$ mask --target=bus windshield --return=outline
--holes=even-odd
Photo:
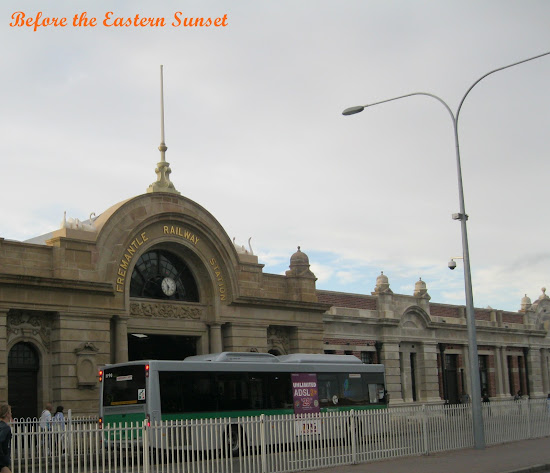
[[[103,394],[103,407],[136,404],[144,404],[146,401],[145,386],[145,365],[124,365],[126,366],[108,367],[104,371]]]

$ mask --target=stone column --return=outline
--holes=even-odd
[[[502,363],[503,377],[503,396],[506,397],[510,396],[510,389],[511,391],[509,376],[509,371],[507,354],[506,347],[500,347],[500,351]]]
[[[386,372],[386,388],[390,396],[390,404],[394,405],[403,403],[401,385],[400,367],[399,344],[395,343],[384,342],[381,351],[381,363],[384,364]]]
[[[128,321],[126,317],[116,316],[114,320],[115,322],[115,362],[117,363],[128,362],[128,327],[127,329]]]
[[[221,323],[210,323],[210,353],[218,353],[223,351],[222,337],[221,330]]]
[[[543,391],[541,367],[541,354],[539,349],[531,348],[526,354],[525,358],[528,376],[527,378],[529,393],[531,398],[539,398],[546,397]]]
[[[417,354],[417,383],[418,400],[421,402],[437,402],[441,401],[439,393],[439,385],[438,376],[437,357],[438,347],[437,343],[424,343],[419,346]]]
[[[7,339],[7,319],[8,309],[0,309],[0,399],[7,401],[8,399],[8,367],[7,360],[8,362]]]
[[[401,384],[403,400],[405,402],[413,402],[412,389],[412,378],[410,358],[410,351],[406,350],[400,352],[400,364]]]
[[[548,356],[548,349],[543,348],[540,350],[541,362],[542,388],[544,394],[550,393],[549,375]]]
[[[499,398],[507,397],[508,396],[505,389],[505,381],[507,373],[504,371],[503,364],[502,355],[503,347],[499,346],[495,348],[495,369],[496,397]]]

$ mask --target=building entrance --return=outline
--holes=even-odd
[[[447,399],[449,403],[454,404],[459,402],[458,384],[457,371],[457,355],[447,354],[445,357],[445,379],[447,390]]]
[[[197,355],[197,343],[198,337],[169,335],[146,334],[140,333],[132,333],[128,335],[128,357],[129,361],[148,359],[165,360],[182,360],[189,356]]]
[[[39,357],[34,347],[28,343],[20,342],[13,346],[8,355],[8,402],[12,407],[12,414],[14,418],[32,418],[37,417],[38,411],[38,383]]]

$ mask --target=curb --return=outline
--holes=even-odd
[[[550,464],[542,464],[538,465],[535,465],[528,467],[523,468],[514,470],[510,470],[502,473],[532,473],[541,472],[546,470],[550,470]]]

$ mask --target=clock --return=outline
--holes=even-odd
[[[171,296],[175,294],[176,290],[176,285],[175,281],[171,278],[170,277],[166,277],[162,280],[161,284],[161,288],[163,292],[166,296]]]

